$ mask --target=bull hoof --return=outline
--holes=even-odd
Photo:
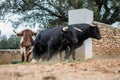
[[[33,64],[37,63],[37,60],[33,59],[32,59],[30,63]]]

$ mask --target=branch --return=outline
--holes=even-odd
[[[113,23],[117,21],[120,21],[120,11],[119,7],[116,7],[115,10],[112,15],[110,19],[110,23]]]
[[[48,0],[48,2],[47,0],[48,4],[52,6],[53,8],[54,6],[54,9],[58,10],[56,11],[60,13],[60,15],[64,16],[64,14],[62,10],[60,9],[63,9],[59,6],[60,7],[56,6]],[[60,2],[59,5],[62,5]]]
[[[53,16],[55,16],[59,18],[64,21],[66,21],[66,17],[65,19],[63,16],[59,15],[54,12],[50,10],[49,9],[37,4],[38,3],[34,3],[34,5],[38,6],[39,8],[46,11]],[[67,19],[67,21],[68,21],[68,20]]]

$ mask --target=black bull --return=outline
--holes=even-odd
[[[47,52],[47,60],[49,60],[55,52],[56,51],[59,49],[64,39],[65,40],[71,42],[73,44],[77,43],[78,42],[77,38],[76,31],[78,31],[80,30],[76,28],[69,26],[71,27],[57,27],[53,28],[40,31],[40,32],[37,36],[35,40],[35,42],[33,50],[33,59],[35,60],[39,60],[43,54]]]
[[[90,24],[72,24],[74,25],[69,25],[69,27],[75,27],[79,29],[80,30],[82,30],[78,32],[78,30],[76,33],[78,41],[77,43],[72,43],[66,40],[63,40],[62,44],[63,44],[59,50],[60,52],[60,56],[61,54],[61,53],[64,49],[66,52],[66,54],[64,58],[67,59],[71,54],[72,56],[72,58],[75,59],[75,49],[81,46],[82,46],[84,41],[89,38],[93,38],[98,40],[101,39],[101,35],[99,29],[100,28],[96,25]]]

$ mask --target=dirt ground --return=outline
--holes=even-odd
[[[66,61],[54,63],[48,63],[50,62],[44,63],[40,63],[32,64],[28,63],[12,64],[0,65],[0,80],[120,80],[120,59],[118,58],[116,59],[95,59],[80,61],[76,61],[66,62]]]

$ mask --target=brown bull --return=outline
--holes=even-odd
[[[34,39],[33,38],[35,34],[36,36],[36,33],[29,29],[26,29],[24,30],[19,33],[17,33],[14,31],[17,35],[17,36],[21,37],[20,46],[20,50],[22,59],[21,60],[22,62],[27,61],[28,62],[29,61],[29,57],[32,51],[34,43]]]

